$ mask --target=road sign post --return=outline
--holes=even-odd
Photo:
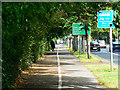
[[[78,51],[80,48],[80,42],[79,44],[80,40],[80,35],[78,35]]]
[[[111,63],[110,61],[111,65],[111,71],[113,71],[113,52],[112,54],[113,50],[112,39],[112,24],[110,24],[110,46],[111,50],[110,54],[111,52],[110,58],[111,56]]]
[[[73,44],[72,40],[73,42],[73,37],[71,40],[71,48],[73,48],[72,42]]]
[[[81,36],[79,36],[79,57],[81,54]]]
[[[117,12],[110,10],[112,11],[100,11],[96,14],[98,14],[98,28],[110,28],[110,46],[111,50],[110,55],[111,62],[110,60],[111,66],[111,71],[113,71],[113,52],[112,54],[113,50],[112,39],[112,28],[116,28],[115,27],[112,21],[113,21],[113,17],[116,13]]]

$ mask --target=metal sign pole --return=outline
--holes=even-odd
[[[73,37],[71,40],[71,48],[73,48],[73,44],[72,46],[73,43],[72,40],[73,42]]]
[[[113,52],[112,54],[113,50],[112,39],[112,24],[110,24],[110,43],[111,53],[110,51],[111,55],[110,53],[111,59],[110,57],[111,61],[111,63],[110,61],[111,65],[111,71],[113,71]]]
[[[68,38],[68,48],[69,46],[69,36]]]
[[[81,54],[81,36],[79,36],[79,40],[80,38],[79,43],[79,57]]]
[[[90,56],[90,42],[91,38],[90,40],[90,35],[88,35],[88,43],[89,47],[88,50]]]
[[[80,44],[79,41],[80,35],[78,35],[78,51],[80,47],[79,48]]]

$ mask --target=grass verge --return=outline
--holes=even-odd
[[[83,65],[89,70],[93,72],[94,76],[96,76],[100,84],[103,85],[108,88],[118,88],[118,68],[114,67],[112,73],[110,69],[110,65],[108,64],[98,64],[100,62],[102,62],[98,57],[92,54],[90,55],[90,59],[87,58],[87,53],[81,54],[81,56],[79,56],[79,51],[75,51],[77,52],[74,52],[74,55],[79,58],[81,59],[79,60],[83,63],[96,63],[96,64],[89,64]],[[70,51],[71,51],[73,50],[68,48],[68,47],[66,48]],[[113,89],[116,90],[118,89]]]
[[[91,59],[88,59],[87,54],[88,53],[81,54],[79,57],[79,52],[77,51],[73,54],[80,59],[80,62],[85,63],[101,63],[102,61],[93,55],[91,53],[90,58]]]
[[[85,65],[85,67],[89,68],[87,69],[93,72],[94,76],[96,76],[98,79],[99,83],[103,85],[108,88],[118,88],[118,68],[114,67],[113,69],[114,69],[111,73],[110,69],[110,65],[108,64],[98,64],[94,65]]]
[[[95,56],[91,54],[90,57],[90,59],[87,58],[87,53],[86,53],[79,55],[79,51],[74,52],[73,49],[66,46],[65,46],[68,50],[74,53],[74,55],[80,59],[80,62],[85,63],[101,63],[102,61]]]
[[[73,49],[68,47],[65,45],[65,46],[69,51],[73,52]]]
[[[87,58],[87,53],[86,53],[79,55],[79,51],[74,52],[73,49],[66,46],[66,48],[70,51],[74,53],[74,55],[80,59],[80,62],[85,63],[101,63],[102,61],[95,56],[91,54],[90,57],[90,59]]]

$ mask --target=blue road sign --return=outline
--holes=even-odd
[[[98,22],[98,28],[110,28],[110,24],[112,24],[112,28],[115,28],[114,24],[112,23],[114,22]]]
[[[98,21],[112,21],[113,11],[99,11],[98,14]]]
[[[116,11],[113,11],[113,15],[117,14],[116,13]]]
[[[110,28],[110,24],[112,24],[112,28],[116,28],[115,27],[112,21],[113,21],[113,17],[116,13],[117,12],[110,10],[112,11],[101,11],[97,12],[98,16],[98,28]]]

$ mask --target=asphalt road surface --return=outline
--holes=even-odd
[[[108,44],[106,48],[101,48],[101,51],[98,51],[92,50],[91,53],[100,57],[109,61],[110,61],[110,54],[109,50],[109,46]],[[119,61],[120,57],[120,52],[117,52],[117,51],[113,53],[113,63],[119,65],[120,65],[120,59]]]

